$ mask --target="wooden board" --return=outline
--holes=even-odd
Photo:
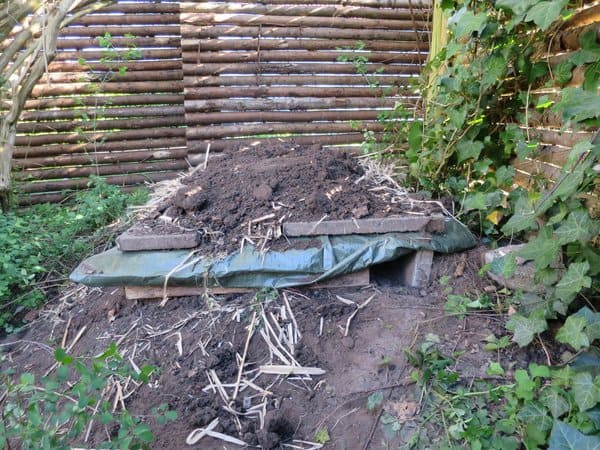
[[[347,287],[359,287],[368,285],[370,282],[370,269],[364,269],[359,271],[343,275],[318,283],[301,287],[312,289],[325,289]],[[168,286],[166,289],[166,297],[173,297],[196,296],[208,294],[219,295],[245,293],[256,291],[258,289],[246,288],[229,288],[219,287],[207,288],[200,286],[180,287]],[[155,286],[128,286],[124,288],[127,300],[155,299],[164,297],[165,291],[163,287]]]
[[[378,233],[401,232],[411,232],[431,229],[430,222],[439,222],[443,225],[443,220],[441,217],[421,216],[405,216],[401,217],[338,220],[313,222],[292,222],[283,224],[283,233],[289,237],[328,235],[367,234]]]

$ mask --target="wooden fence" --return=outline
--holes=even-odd
[[[90,175],[102,175],[110,183],[127,187],[168,178],[187,168],[194,153],[220,151],[229,147],[291,138],[296,143],[348,144],[361,142],[364,130],[382,131],[376,117],[401,102],[410,107],[419,98],[408,89],[427,58],[430,18],[430,0],[273,0],[244,3],[220,2],[164,2],[119,0],[116,4],[77,20],[61,33],[58,55],[34,91],[19,122],[13,173],[24,202],[60,201],[73,190],[87,187]]]
[[[22,202],[60,201],[72,190],[87,187],[90,175],[101,175],[110,183],[127,187],[169,178],[188,167],[185,134],[185,123],[179,16],[179,2],[136,1],[130,2],[122,1],[79,19],[61,32],[56,59],[49,65],[47,73],[34,89],[20,118],[14,156],[14,175]]]

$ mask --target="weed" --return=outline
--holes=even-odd
[[[147,383],[155,368],[146,365],[137,371],[122,359],[114,342],[104,353],[93,358],[77,358],[69,356],[61,347],[54,352],[58,366],[54,374],[42,377],[38,382],[32,373],[17,374],[13,369],[7,369],[0,373],[0,385],[4,393],[2,400],[2,414],[0,418],[0,447],[9,449],[19,444],[21,449],[57,449],[70,448],[71,444],[84,444],[92,424],[104,428],[108,440],[99,444],[100,448],[121,449],[146,449],[154,438],[148,423],[124,410],[115,413],[109,398],[113,394],[114,384],[129,379],[139,383]],[[162,424],[177,419],[176,411],[169,411],[167,405],[161,405],[153,410],[155,420]]]

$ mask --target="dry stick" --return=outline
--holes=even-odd
[[[293,312],[285,291],[283,293],[283,299],[288,311],[295,330],[295,333],[294,340],[296,344],[302,336],[297,323],[295,316]]]
[[[352,320],[360,310],[367,306],[375,296],[377,294],[374,294],[370,297],[364,302],[357,306],[357,307],[353,313],[349,316],[347,320],[345,329],[344,334],[345,337],[348,336],[350,325]]]
[[[254,311],[250,323],[248,333],[239,367],[236,383],[232,397],[232,401],[235,401],[237,397],[240,385],[241,378],[246,358],[250,341],[253,335],[254,330],[254,326],[256,318],[256,311]]]
[[[197,250],[192,250],[184,259],[184,260],[168,272],[165,278],[163,285],[163,298],[160,304],[160,307],[164,307],[164,306],[168,300],[167,293],[167,287],[170,277],[179,271],[184,269],[191,265],[195,264],[201,260],[201,258],[195,258],[188,262],[189,259],[197,253]]]
[[[61,347],[64,348],[65,348],[68,335],[68,333],[72,318],[73,317],[69,316],[63,335],[61,343]]]

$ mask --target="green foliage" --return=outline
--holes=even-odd
[[[447,375],[450,367],[457,366],[455,361],[443,355],[427,340],[418,350],[419,358],[408,358],[416,368],[411,377],[418,382],[423,400],[424,412],[410,448],[447,448],[498,449],[539,448],[548,443],[550,449],[600,448],[600,422],[598,418],[600,395],[600,377],[593,378],[588,372],[578,372],[569,368],[553,369],[544,365],[530,364],[528,369],[514,369],[514,380],[505,379],[505,369],[497,362],[491,361],[487,373],[498,378],[493,382],[481,379],[463,378],[456,374],[451,379]],[[445,432],[441,433],[435,427],[443,426]]]
[[[144,194],[138,193],[133,196],[122,193],[118,187],[108,185],[99,178],[92,178],[90,183],[91,189],[77,194],[72,204],[63,205],[51,204],[43,204],[0,215],[0,299],[0,327],[8,327],[15,315],[37,306],[42,303],[45,297],[43,282],[44,277],[54,274],[63,279],[81,257],[92,250],[97,243],[106,238],[98,229],[117,220],[133,200],[140,202],[144,201]]]
[[[71,357],[60,347],[54,352],[58,365],[55,372],[38,380],[32,373],[17,374],[13,369],[7,369],[0,373],[0,386],[4,392],[3,401],[3,412],[0,418],[0,447],[28,449],[70,449],[72,444],[83,444],[86,431],[94,423],[108,431],[100,436],[109,436],[106,442],[99,443],[99,448],[122,449],[147,449],[154,437],[148,424],[126,410],[115,412],[109,399],[114,383],[121,383],[129,378],[145,384],[155,369],[147,365],[138,372],[121,357],[114,342],[105,352],[94,358]],[[166,403],[153,410],[157,422],[165,423],[176,419],[176,411],[169,411]]]
[[[505,277],[511,277],[518,268],[517,260],[532,261],[536,269],[535,284],[541,290],[527,295],[515,294],[509,301],[520,309],[508,319],[506,326],[519,346],[527,346],[542,333],[549,334],[549,320],[561,320],[554,338],[576,351],[589,350],[600,336],[600,324],[595,312],[584,308],[573,314],[584,297],[590,305],[597,305],[600,288],[600,253],[597,237],[600,232],[600,221],[586,208],[585,198],[598,182],[594,168],[600,157],[600,142],[582,141],[573,146],[561,170],[552,181],[538,174],[527,188],[515,188],[516,172],[512,165],[538,156],[542,149],[534,133],[524,131],[532,114],[548,114],[561,119],[565,129],[590,128],[600,123],[600,96],[598,90],[600,63],[600,43],[594,30],[580,36],[581,49],[569,55],[557,66],[551,67],[543,57],[555,29],[572,13],[566,0],[502,0],[475,2],[448,0],[441,3],[448,17],[449,40],[447,46],[428,64],[421,88],[426,94],[426,111],[401,136],[410,178],[417,188],[439,195],[450,195],[461,204],[460,218],[473,228],[494,239],[525,239],[529,242],[518,254],[497,260],[486,269]],[[536,448],[546,443],[553,424],[548,418],[558,419],[589,435],[591,418],[581,416],[597,404],[593,366],[588,365],[575,382],[572,375],[565,386],[554,386],[543,395],[549,404],[532,404],[531,394],[542,394],[540,380],[529,372],[517,371],[515,387],[512,391],[514,416],[520,411],[523,427],[518,433],[527,448]],[[461,315],[478,306],[465,297],[450,294],[444,308],[448,313]],[[584,81],[581,87],[564,87],[557,99],[538,94],[539,90],[569,83],[575,70],[584,71]],[[507,343],[494,336],[486,345],[491,350],[497,350]],[[487,368],[494,375],[501,373],[501,365]],[[565,403],[577,406],[565,412]]]

